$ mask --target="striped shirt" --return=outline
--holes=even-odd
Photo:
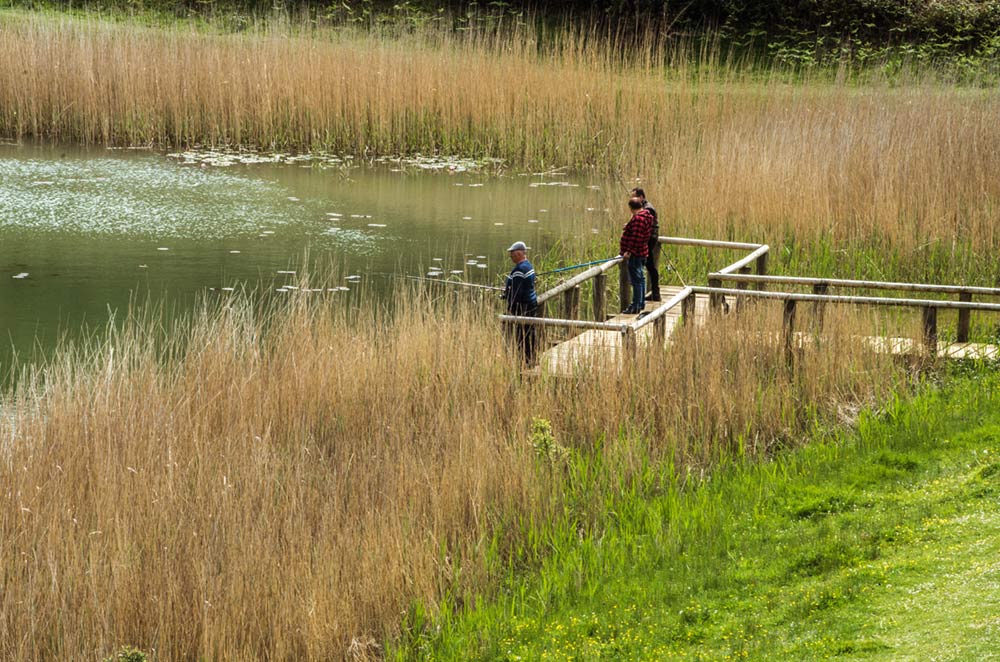
[[[535,282],[536,276],[534,268],[528,260],[523,260],[514,267],[506,279],[504,297],[507,303],[508,313],[516,315],[529,315],[534,313],[537,307],[537,300],[535,290]]]

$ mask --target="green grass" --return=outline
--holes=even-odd
[[[1000,406],[1000,378],[986,365],[950,375],[945,387],[929,387],[911,401],[894,403],[879,413],[862,413],[848,430],[817,430],[815,444],[768,462],[725,467],[705,478],[658,475],[608,497],[606,519],[598,526],[586,526],[569,512],[560,521],[536,524],[535,539],[548,546],[548,557],[534,573],[510,563],[500,591],[485,602],[465,595],[438,618],[412,621],[409,638],[392,655],[398,659],[580,660],[763,660],[977,660],[1000,659]],[[579,471],[569,470],[566,490],[582,490]],[[607,467],[596,467],[588,478],[596,484]]]

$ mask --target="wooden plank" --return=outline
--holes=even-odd
[[[995,360],[1000,358],[1000,346],[980,343],[966,343],[952,343],[938,349],[938,356],[943,358],[954,359]]]
[[[854,338],[858,343],[866,345],[872,352],[899,355],[907,355],[926,351],[927,346],[923,338],[872,336],[859,336]],[[1000,359],[1000,346],[981,343],[956,343],[944,344],[938,341],[937,357],[948,359],[992,360]],[[821,346],[827,344],[832,338],[808,332],[799,331],[792,334],[792,347],[797,350],[806,350],[811,346],[816,347],[815,340],[819,339]],[[776,335],[774,341],[782,341]]]
[[[568,377],[579,374],[587,374],[597,370],[609,370],[617,372],[621,368],[627,343],[623,343],[623,332],[616,330],[600,330],[592,329],[559,344],[540,354],[538,368],[530,372],[537,374],[545,374],[558,377]],[[669,342],[674,330],[681,325],[681,306],[677,305],[662,315],[662,330],[664,341]],[[635,343],[638,348],[657,341],[656,321],[635,331]],[[695,300],[692,321],[702,323],[707,314],[708,302],[704,295]],[[637,316],[620,314],[612,317],[606,322],[609,327],[635,323]],[[673,286],[661,286],[661,295],[669,300],[680,293],[684,288]],[[665,302],[647,302],[644,311],[650,313]]]

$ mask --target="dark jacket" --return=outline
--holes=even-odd
[[[504,297],[507,303],[508,313],[516,315],[533,315],[537,308],[537,300],[535,290],[535,281],[536,277],[534,268],[528,260],[523,260],[514,267],[506,279]]]
[[[654,216],[645,209],[641,209],[634,213],[624,228],[620,241],[620,254],[628,253],[635,256],[644,258],[648,256],[648,246],[654,222]]]
[[[658,219],[658,215],[654,207],[646,200],[643,204],[643,209],[647,211],[651,214],[653,218],[653,222],[651,236],[657,236],[659,232]]]

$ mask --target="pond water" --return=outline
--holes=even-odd
[[[184,309],[208,292],[249,286],[278,290],[294,282],[305,258],[337,265],[344,279],[335,295],[350,299],[361,287],[383,296],[394,282],[382,274],[447,277],[497,286],[509,268],[505,248],[515,240],[524,240],[536,251],[548,250],[559,238],[596,233],[607,197],[595,183],[558,176],[494,176],[460,161],[387,162],[359,167],[337,158],[237,158],[203,153],[167,154],[143,151],[4,145],[0,147],[0,332],[0,369],[6,369],[12,356],[46,355],[62,332],[72,337],[82,328],[102,328],[113,311],[124,311],[132,298],[164,298]]]

